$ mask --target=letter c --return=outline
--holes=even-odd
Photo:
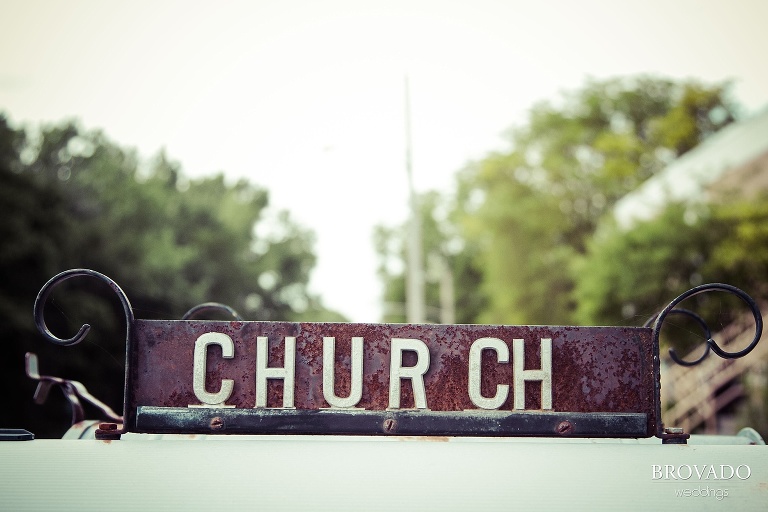
[[[210,393],[206,391],[205,384],[207,368],[206,367],[207,349],[209,345],[219,345],[222,349],[222,357],[229,359],[234,358],[234,344],[231,338],[227,334],[210,332],[201,335],[195,342],[193,369],[193,390],[196,396],[202,403],[210,405],[215,405],[224,403],[232,394],[234,382],[230,379],[223,379],[221,382],[221,389],[216,393]]]

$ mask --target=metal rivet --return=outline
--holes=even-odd
[[[383,423],[383,428],[384,432],[390,433],[395,431],[397,424],[396,420],[395,420],[391,418],[387,418]]]

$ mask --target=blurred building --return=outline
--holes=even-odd
[[[756,197],[759,193],[768,191],[768,107],[761,112],[745,120],[733,123],[710,137],[698,146],[678,159],[617,202],[614,211],[614,215],[620,227],[629,228],[634,222],[652,218],[671,202],[690,202],[719,200],[736,195],[743,197]]]

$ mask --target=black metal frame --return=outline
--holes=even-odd
[[[80,342],[88,335],[90,324],[83,325],[74,337],[66,339],[59,338],[48,329],[44,319],[44,307],[54,288],[64,281],[79,276],[93,277],[109,285],[121,302],[126,320],[126,368],[124,386],[124,427],[101,432],[104,437],[117,438],[128,431],[127,425],[135,425],[142,431],[172,432],[177,431],[209,433],[218,431],[229,433],[245,432],[247,424],[249,432],[322,433],[355,434],[395,433],[402,435],[492,435],[500,436],[569,435],[582,437],[601,436],[641,437],[645,434],[646,414],[608,413],[554,413],[544,412],[506,413],[469,411],[452,413],[427,411],[339,411],[325,410],[307,411],[285,410],[270,411],[219,409],[195,409],[139,407],[133,412],[128,406],[132,401],[129,377],[135,361],[132,334],[135,320],[133,310],[125,293],[112,279],[96,271],[85,269],[74,269],[60,273],[48,281],[39,292],[34,307],[34,317],[37,328],[47,340],[57,345],[70,346]],[[656,435],[665,442],[683,442],[690,434],[666,430],[661,420],[659,340],[662,326],[669,314],[687,315],[701,326],[707,339],[705,353],[695,361],[684,361],[670,348],[670,356],[678,365],[691,366],[701,363],[711,351],[723,358],[740,358],[751,352],[760,340],[763,327],[762,316],[756,302],[742,290],[728,284],[715,283],[698,286],[680,295],[645,323],[644,327],[652,327],[654,356]],[[743,350],[731,353],[724,350],[712,339],[711,331],[705,321],[695,313],[677,306],[693,296],[714,291],[730,293],[741,299],[752,312],[755,322],[755,335],[751,343]],[[191,309],[181,319],[187,320],[201,313],[217,310],[241,320],[236,311],[224,304],[206,303]]]
[[[604,413],[477,411],[462,411],[452,412],[421,410],[374,411],[370,410],[348,411],[341,409],[298,410],[292,409],[243,409],[175,408],[139,406],[137,414],[137,427],[140,431],[197,433],[201,434],[222,433],[266,434],[271,433],[300,434],[363,435],[375,433],[396,435],[475,436],[540,436],[545,434],[567,437],[642,437],[646,435],[647,415],[643,413]]]

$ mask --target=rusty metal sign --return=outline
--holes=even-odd
[[[712,289],[731,292],[747,301],[748,296],[736,288],[718,284],[694,289],[676,299],[643,327],[604,327],[244,322],[228,307],[236,321],[192,321],[194,309],[181,320],[136,320],[125,293],[109,278],[94,271],[78,269],[59,274],[43,287],[34,306],[38,329],[52,342],[71,346],[86,337],[89,326],[85,326],[71,339],[59,339],[46,328],[42,309],[53,287],[62,280],[84,275],[100,278],[111,286],[122,302],[127,323],[125,398],[122,430],[113,423],[101,430],[102,438],[119,438],[120,433],[311,434],[628,437],[659,437],[668,442],[684,441],[688,434],[665,430],[660,418],[659,331],[665,317],[686,297]],[[720,357],[741,357],[754,348],[762,331],[762,319],[755,305],[756,336],[750,346],[735,355],[723,351],[710,339],[707,343]]]
[[[512,435],[649,436],[653,434],[654,374],[651,329],[635,328],[522,327],[469,325],[411,325],[261,322],[139,321],[135,322],[135,371],[130,382],[136,432],[230,432],[251,433],[274,432],[354,434],[390,433],[456,435]]]

